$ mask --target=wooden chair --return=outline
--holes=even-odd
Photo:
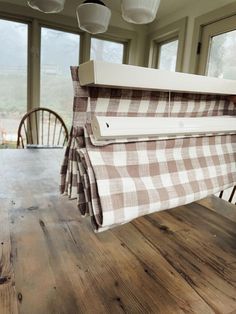
[[[32,110],[26,113],[23,117],[19,125],[18,129],[17,144],[17,148],[61,148],[65,145],[68,140],[68,131],[64,122],[62,118],[55,112],[50,109],[41,107]]]
[[[230,191],[230,194],[226,193],[226,191],[221,191],[219,195],[219,197],[226,200],[231,203],[234,203],[236,206],[236,202],[234,198],[236,195],[236,187],[235,185],[232,189],[232,191]]]

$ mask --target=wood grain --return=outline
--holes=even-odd
[[[199,201],[196,203],[203,205],[203,206],[208,208],[219,213],[224,216],[233,221],[236,222],[236,209],[235,211],[236,206],[234,204],[227,202],[226,202],[222,199],[220,199],[214,195]]]
[[[18,313],[16,298],[15,283],[13,267],[12,262],[12,253],[10,233],[8,214],[10,200],[6,199],[0,198],[0,205],[1,203],[0,212],[0,314]]]
[[[0,225],[0,239],[1,243],[0,260],[0,314],[16,313],[31,314],[39,314],[64,313],[68,314],[87,313],[171,313],[223,313],[227,314],[236,312],[236,224],[233,218],[235,207],[228,207],[226,202],[208,199],[168,211],[158,213],[138,219],[131,223],[100,234],[93,233],[89,219],[81,217],[74,202],[58,194],[59,172],[63,151],[57,150],[7,150],[0,153]]]

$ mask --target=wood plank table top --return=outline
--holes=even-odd
[[[100,234],[93,233],[89,219],[81,217],[76,206],[76,202],[59,195],[59,178],[60,166],[63,156],[63,150],[0,150],[0,314],[19,313],[39,314],[64,313],[68,314],[87,313],[175,313],[236,313],[236,207],[214,197],[184,206],[143,217],[125,225]]]

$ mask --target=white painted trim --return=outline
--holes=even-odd
[[[188,74],[177,72],[172,72],[154,69],[128,65],[115,64],[98,61],[90,61],[80,65],[79,70],[79,78],[82,86],[90,85],[103,86],[115,88],[124,88],[143,89],[154,90],[171,91],[197,93],[215,94],[232,95],[236,94],[236,81],[207,77],[198,75]]]
[[[223,117],[201,117],[195,118],[161,117],[120,117],[96,116],[93,119],[91,124],[94,136],[96,140],[105,140],[123,138],[136,138],[166,136],[192,135],[199,134],[236,133],[236,118],[231,116]]]

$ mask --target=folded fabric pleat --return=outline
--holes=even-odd
[[[95,115],[125,117],[177,117],[236,116],[236,106],[225,97],[217,95],[204,95],[173,93],[171,97],[166,93],[154,91],[142,91],[88,87],[80,87],[78,73],[78,67],[72,67],[72,75],[74,86],[74,107],[73,124],[70,138],[61,170],[61,192],[71,199],[77,199],[78,208],[83,216],[90,216],[94,230],[100,232],[128,222],[136,218],[153,212],[171,208],[195,201],[220,191],[236,184],[236,135],[231,134],[211,135],[199,135],[192,137],[177,137],[157,139],[147,139],[141,136],[136,141],[123,139],[111,141],[95,141],[91,129],[91,121]]]
[[[157,141],[109,144],[103,147],[96,147],[91,143],[88,132],[89,127],[84,129],[85,148],[77,148],[77,156],[79,167],[79,172],[86,201],[88,205],[86,213],[92,217],[93,226],[96,231],[103,231],[118,225],[126,223],[140,216],[190,203],[227,188],[236,183],[236,165],[235,161],[236,147],[236,135],[174,139],[167,141]]]

